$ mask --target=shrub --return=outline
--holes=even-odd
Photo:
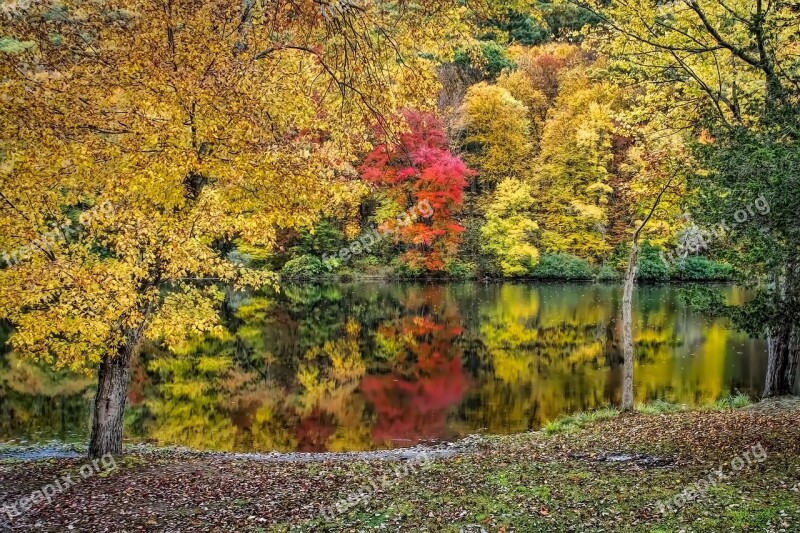
[[[313,232],[308,229],[302,229],[299,233],[294,244],[290,250],[293,256],[298,257],[305,255],[309,255],[321,257],[325,254],[336,254],[339,249],[345,244],[344,236],[340,230],[332,223],[326,220],[322,220],[315,225]]]
[[[448,276],[459,279],[466,279],[474,276],[477,269],[476,265],[473,263],[454,259],[452,260],[448,260],[445,265],[445,270]]]
[[[734,275],[734,269],[730,264],[716,262],[700,256],[691,256],[679,261],[675,265],[674,276],[682,280],[693,281],[725,281],[733,279]]]
[[[243,264],[253,268],[260,268],[268,270],[278,270],[287,259],[287,254],[276,252],[267,247],[251,245],[237,241],[235,250],[229,252],[230,259],[240,264]]]
[[[621,275],[613,266],[608,264],[603,264],[600,268],[598,272],[597,279],[599,281],[608,282],[617,281],[621,279]]]
[[[286,278],[297,279],[307,279],[316,277],[326,272],[327,270],[322,263],[319,258],[309,255],[304,255],[287,261],[281,270],[281,275]]]
[[[385,264],[381,261],[381,259],[373,255],[368,255],[357,259],[352,262],[349,268],[344,268],[343,273],[348,273],[352,276],[365,275],[370,276],[391,277],[394,273],[392,267]]]
[[[568,254],[545,254],[540,257],[539,261],[530,271],[531,276],[538,279],[571,280],[591,280],[594,276],[591,266],[584,260],[578,257]]]
[[[371,267],[375,267],[380,266],[380,261],[377,257],[370,255],[366,256],[362,256],[352,261],[351,265],[353,270],[357,272],[365,272],[369,271]]]
[[[652,245],[648,242],[644,242],[641,246],[637,270],[637,279],[647,281],[665,281],[670,279],[670,270],[668,264],[661,256],[661,249]]]
[[[395,274],[399,277],[404,278],[411,278],[418,277],[424,274],[425,270],[421,267],[411,267],[405,262],[398,258],[392,260],[391,265]]]

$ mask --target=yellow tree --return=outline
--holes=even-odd
[[[614,114],[619,107],[619,90],[609,82],[596,83],[591,81],[584,68],[570,72],[568,80],[564,82],[549,114],[543,132],[537,170],[537,182],[542,192],[546,192],[541,223],[543,227],[543,246],[550,251],[568,252],[582,257],[600,258],[611,250],[612,244],[608,238],[610,197],[615,192],[610,183],[613,173],[615,123]]]
[[[498,258],[502,274],[507,277],[519,276],[528,273],[530,268],[538,262],[539,252],[532,243],[532,233],[538,229],[537,223],[530,218],[535,201],[531,193],[531,187],[520,180],[509,178],[501,182],[495,192],[494,198],[486,212],[486,224],[480,229],[483,240],[482,248]]]
[[[460,110],[460,118],[457,128],[462,132],[463,144],[467,152],[465,159],[470,167],[477,170],[482,186],[493,189],[501,179],[509,177],[520,178],[530,164],[529,158],[531,151],[528,109],[505,89],[499,86],[481,82],[469,88]]]
[[[565,73],[591,63],[589,56],[579,46],[561,43],[555,43],[547,45],[528,48],[513,46],[509,49],[509,54],[518,65],[517,70],[502,75],[498,80],[498,85],[505,88],[528,108],[532,139],[537,145],[540,141],[548,111],[559,92]]]
[[[274,284],[275,277],[230,260],[234,242],[272,247],[280,230],[309,226],[330,199],[348,195],[350,166],[359,150],[368,148],[369,129],[377,113],[388,113],[423,93],[433,94],[433,80],[420,55],[406,52],[425,45],[448,26],[427,24],[428,17],[448,15],[445,3],[390,10],[375,4],[328,4],[311,0],[263,2],[230,0],[92,1],[76,0],[57,4],[35,3],[3,22],[0,49],[3,113],[0,123],[0,245],[7,263],[0,272],[0,316],[16,326],[9,343],[21,355],[76,369],[99,369],[89,455],[121,452],[123,415],[130,357],[145,336],[175,346],[189,333],[199,333],[217,328],[218,282],[246,285]]]
[[[513,97],[521,102],[528,109],[528,118],[530,126],[530,134],[534,152],[537,149],[549,105],[547,97],[544,93],[533,85],[530,80],[523,71],[516,71],[503,75],[498,79],[497,84],[508,91]]]

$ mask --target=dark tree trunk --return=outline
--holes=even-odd
[[[129,366],[133,352],[138,344],[138,335],[128,337],[130,341],[123,345],[115,356],[107,356],[102,360],[98,375],[98,386],[94,404],[92,428],[89,450],[89,457],[101,457],[106,454],[118,455],[122,453],[123,418],[129,381]]]
[[[798,328],[788,324],[780,324],[771,330],[768,342],[768,363],[766,380],[763,397],[769,397],[793,394],[797,371],[798,357]]]
[[[800,326],[797,315],[800,302],[800,262],[793,258],[787,265],[783,283],[779,283],[775,290],[779,308],[785,312],[784,321],[772,327],[769,332],[768,345],[768,362],[767,373],[763,397],[770,397],[794,394],[800,358]]]

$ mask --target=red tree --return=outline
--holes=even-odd
[[[417,209],[418,216],[410,224],[398,225],[394,234],[397,241],[408,245],[402,259],[412,267],[424,267],[432,272],[444,269],[446,257],[454,255],[464,228],[455,221],[454,216],[463,202],[463,190],[467,184],[467,178],[473,174],[460,158],[449,152],[443,123],[433,115],[408,110],[403,112],[408,129],[392,144],[383,133],[384,142],[376,147],[366,158],[361,167],[362,178],[383,188],[391,199],[410,213],[417,206],[430,206],[433,214],[429,216]]]

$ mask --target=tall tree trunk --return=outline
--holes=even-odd
[[[638,264],[639,248],[639,238],[641,233],[658,207],[663,196],[669,188],[678,171],[676,170],[667,180],[660,190],[648,214],[633,234],[632,245],[625,276],[622,307],[623,325],[623,352],[624,356],[622,406],[622,411],[632,411],[634,407],[634,386],[633,382],[634,370],[634,352],[632,328],[632,302]]]
[[[770,397],[786,395],[794,393],[800,358],[800,326],[797,315],[800,298],[800,262],[795,257],[787,262],[783,282],[776,282],[774,289],[779,308],[785,311],[784,320],[770,328],[768,340],[768,365],[763,397]]]
[[[101,457],[106,454],[119,455],[122,451],[123,418],[126,402],[129,380],[129,367],[132,356],[138,346],[141,335],[141,329],[128,335],[128,341],[121,347],[116,355],[109,355],[102,360],[98,375],[98,387],[94,402],[92,429],[89,447],[89,456],[94,458]]]
[[[632,301],[636,275],[639,251],[638,238],[639,230],[634,236],[625,276],[622,306],[623,328],[623,351],[624,357],[623,376],[622,411],[631,411],[634,407],[633,377],[634,371],[634,353],[632,329]]]

